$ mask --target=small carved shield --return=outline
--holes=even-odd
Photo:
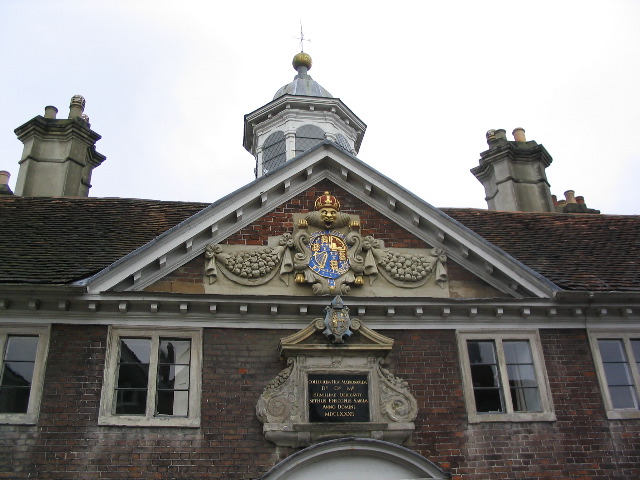
[[[344,337],[349,337],[354,333],[350,330],[351,322],[349,315],[349,308],[344,305],[340,296],[336,296],[332,301],[331,305],[325,308],[326,315],[325,317],[324,324],[326,328],[323,332],[324,335],[334,343],[344,343]]]

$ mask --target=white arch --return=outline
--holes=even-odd
[[[359,479],[372,480],[447,479],[451,476],[424,457],[406,448],[387,442],[377,440],[360,438],[345,438],[325,442],[309,447],[288,457],[270,470],[259,480],[355,480]]]

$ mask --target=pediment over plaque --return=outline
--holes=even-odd
[[[407,440],[415,428],[414,420],[417,415],[417,404],[406,382],[384,368],[384,358],[393,346],[393,340],[370,329],[359,320],[349,318],[347,309],[336,296],[325,318],[314,319],[307,327],[292,335],[282,338],[279,346],[280,352],[287,360],[287,366],[267,384],[256,406],[257,417],[262,422],[265,438],[278,446],[300,447],[335,438],[352,437],[372,438],[401,444]],[[351,331],[350,335],[339,338],[336,334],[346,330]]]

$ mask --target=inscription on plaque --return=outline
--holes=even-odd
[[[370,422],[369,405],[368,378],[367,374],[308,374],[308,390],[309,422]]]

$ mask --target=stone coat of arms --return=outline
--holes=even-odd
[[[270,241],[269,246],[247,248],[218,244],[210,244],[205,251],[206,262],[205,273],[209,285],[216,283],[220,274],[233,283],[249,286],[265,285],[278,276],[285,285],[290,286],[291,277],[297,285],[309,285],[315,295],[348,294],[355,287],[371,286],[380,276],[394,287],[409,289],[421,287],[430,280],[441,288],[446,286],[448,279],[446,264],[447,258],[443,251],[438,248],[413,250],[385,248],[383,242],[371,236],[363,236],[360,232],[360,220],[340,211],[340,201],[328,191],[315,200],[315,211],[304,214],[294,214],[294,230]]]

